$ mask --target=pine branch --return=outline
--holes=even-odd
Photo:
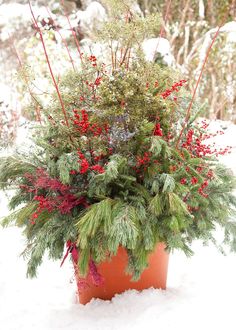
[[[29,162],[22,159],[18,156],[11,156],[7,157],[1,158],[0,167],[0,188],[5,188],[10,187],[20,178],[26,173],[31,173],[35,171],[36,167],[34,164]]]
[[[116,253],[117,250],[120,244],[121,245],[130,249],[134,249],[137,243],[139,235],[138,216],[135,208],[130,205],[118,203],[113,207],[114,219],[110,231],[108,241],[108,247],[110,252]]]
[[[188,210],[186,204],[181,200],[179,196],[172,192],[170,192],[169,194],[168,192],[169,210],[166,211],[173,215],[177,214],[178,215],[187,215],[191,217],[191,215]]]
[[[26,225],[29,220],[31,215],[35,212],[37,208],[37,203],[35,202],[31,202],[33,203],[30,203],[20,209],[13,212],[9,215],[3,218],[3,219],[1,222],[2,226],[6,227],[10,225],[11,223],[16,222],[14,223],[18,226],[22,226]]]
[[[86,213],[80,218],[76,225],[78,232],[78,238],[77,243],[80,248],[83,249],[87,248],[88,240],[94,236],[101,226],[106,234],[110,229],[111,224],[112,220],[112,207],[114,204],[116,202],[109,198],[107,198],[98,203],[94,204],[90,206]]]
[[[161,201],[161,196],[159,194],[155,194],[157,195],[150,201],[149,207],[148,205],[148,210],[154,215],[158,217],[159,216],[163,213],[164,207],[162,199]]]

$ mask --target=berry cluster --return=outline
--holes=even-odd
[[[91,165],[83,153],[79,150],[78,150],[77,154],[78,154],[79,159],[78,161],[80,165],[80,174],[86,174],[89,170],[92,171],[99,173],[104,173],[104,167],[99,164]],[[100,154],[102,155],[96,156],[94,153],[94,151],[91,151],[92,160],[97,162],[101,160],[104,155]]]
[[[232,147],[228,146],[224,148],[220,148],[220,149],[215,148],[215,142],[212,143],[212,145],[208,144],[207,145],[204,141],[213,137],[224,134],[224,132],[222,131],[217,131],[217,132],[213,134],[209,133],[203,133],[195,132],[192,128],[187,131],[186,136],[186,140],[182,144],[182,148],[187,149],[193,157],[197,157],[201,158],[206,156],[215,156],[224,155],[231,152]],[[206,128],[209,126],[208,125],[204,120],[202,128]]]
[[[93,67],[96,67],[97,65],[97,60],[96,56],[92,55],[88,57],[88,59],[91,63]]]
[[[205,187],[206,189],[208,185],[209,184],[207,180],[206,179],[198,190],[199,194],[206,198],[208,197],[208,193],[207,195],[204,191]]]
[[[89,133],[93,136],[95,137],[103,135],[107,135],[109,131],[109,127],[108,124],[104,124],[102,127],[95,123],[91,123],[89,120],[89,117],[87,111],[84,109],[80,110],[80,112],[79,114],[79,110],[75,109],[73,110],[74,116],[73,123],[76,127],[79,132],[84,135],[84,134],[88,135]]]
[[[157,123],[155,126],[153,134],[155,136],[163,136],[163,134],[160,124],[161,123]]]
[[[146,171],[151,162],[151,154],[150,152],[146,152],[142,155],[144,156],[137,156],[136,159],[136,165],[134,167],[134,171],[137,173],[141,173],[141,174]]]
[[[186,80],[181,80],[178,82],[174,83],[170,89],[166,89],[165,91],[161,93],[162,98],[165,99],[169,96],[174,92],[179,92],[180,89],[178,88],[181,87],[188,81]]]
[[[102,77],[97,77],[95,80],[94,84],[95,86],[99,86],[101,83]]]
[[[207,199],[208,195],[204,190],[208,187],[209,183],[208,178],[209,180],[213,179],[214,175],[213,171],[211,170],[209,170],[206,175],[207,177],[198,189],[198,193]],[[199,181],[196,177],[192,177],[189,181],[186,177],[182,177],[184,178],[181,178],[180,182],[182,185],[186,185],[189,184],[194,185],[198,184],[198,180]],[[186,197],[185,195],[184,201],[185,201],[190,198],[191,194],[189,192]],[[202,169],[201,170],[202,172]]]

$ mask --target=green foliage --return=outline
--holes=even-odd
[[[75,153],[72,153],[68,154],[62,154],[59,158],[57,162],[57,169],[58,167],[60,181],[64,184],[68,184],[71,182],[70,171],[73,170],[78,170],[78,162],[77,157]]]
[[[49,251],[49,259],[55,260],[62,259],[65,244],[67,240],[71,239],[75,239],[74,227],[75,225],[74,221],[69,221],[69,218],[64,216],[60,218],[58,216],[52,215],[47,214],[44,220],[40,219],[40,224],[32,225],[28,226],[25,231],[28,241],[26,248],[23,254],[28,260],[28,265],[27,276],[31,277],[35,277],[37,274],[37,269],[43,261],[43,257],[46,251]]]
[[[20,178],[26,173],[30,173],[36,169],[36,165],[23,159],[23,158],[18,155],[13,155],[15,156],[12,156],[1,158],[0,171],[0,188],[6,188],[10,186]]]
[[[162,190],[163,194],[165,192],[172,192],[174,190],[175,186],[175,182],[174,178],[171,175],[164,173],[162,174],[161,174],[160,178],[160,182],[161,182],[163,186]]]
[[[159,194],[158,194],[150,201],[149,208],[148,208],[151,213],[156,216],[160,216],[162,214],[163,210],[163,206],[162,201]]]
[[[51,259],[62,259],[65,244],[69,241],[75,244],[79,255],[78,264],[80,275],[88,275],[90,260],[98,263],[115,254],[121,245],[125,248],[129,257],[128,271],[136,281],[147,266],[148,257],[158,242],[164,243],[168,251],[180,249],[188,255],[192,255],[191,244],[194,239],[201,239],[205,242],[210,241],[217,245],[214,235],[215,226],[221,226],[225,231],[225,243],[236,249],[236,227],[234,217],[236,202],[233,193],[235,186],[235,177],[207,151],[201,130],[194,121],[199,108],[195,106],[193,115],[180,135],[181,128],[186,119],[186,111],[190,98],[183,86],[176,91],[173,87],[179,78],[179,74],[170,69],[151,62],[146,62],[140,48],[140,43],[145,37],[154,35],[160,21],[154,16],[139,16],[129,11],[128,2],[113,2],[116,6],[110,8],[113,21],[109,21],[99,36],[111,45],[112,58],[104,65],[89,55],[84,55],[80,70],[63,75],[58,86],[65,106],[68,121],[67,125],[56,94],[50,95],[51,103],[42,112],[45,118],[41,127],[35,129],[35,146],[28,155],[14,155],[0,160],[0,188],[16,189],[10,203],[11,210],[21,207],[3,220],[3,226],[13,223],[24,228],[27,244],[24,254],[28,261],[28,276],[34,277],[46,251]],[[114,39],[119,50],[114,50]],[[174,98],[177,92],[179,102]]]
[[[153,136],[151,142],[151,146],[150,151],[157,156],[159,155],[162,149],[164,141],[157,136]]]
[[[135,249],[137,243],[138,235],[138,216],[136,210],[133,206],[127,205],[117,204],[114,211],[115,216],[111,226],[109,236],[110,250],[115,254],[120,244],[121,245],[129,249]]]
[[[37,207],[36,203],[30,203],[18,210],[5,217],[4,218],[2,221],[2,225],[5,227],[10,225],[13,221],[18,226],[23,226],[26,224],[30,217],[36,209]]]
[[[190,214],[187,209],[186,204],[181,200],[179,196],[174,193],[168,193],[169,209],[170,214],[176,214],[184,216],[185,215],[190,215]]]
[[[96,232],[100,226],[104,226],[104,234],[105,232],[106,234],[109,229],[112,219],[111,213],[112,211],[112,205],[114,201],[110,199],[106,199],[98,203],[94,204],[93,204],[85,214],[79,221],[77,225],[80,234],[77,242],[79,246],[83,249],[84,249],[89,242],[89,238],[93,238]]]
[[[132,18],[129,24],[124,24],[124,20],[113,20],[106,23],[102,31],[100,31],[100,38],[105,39],[109,42],[116,41],[120,43],[123,47],[127,46],[130,47],[140,45],[138,44],[146,38],[153,37],[157,35],[160,27],[160,18],[159,14],[152,14],[148,15],[144,18],[139,16],[135,14],[132,14]]]

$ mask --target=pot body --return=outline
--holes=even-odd
[[[131,276],[125,273],[128,261],[128,256],[126,251],[123,247],[119,247],[117,255],[114,256],[109,260],[97,265],[98,271],[104,279],[104,283],[100,286],[96,286],[89,282],[87,287],[77,292],[78,301],[82,304],[86,304],[93,298],[99,298],[103,300],[111,300],[114,295],[118,294],[130,289],[141,290],[153,287],[153,288],[166,289],[169,254],[165,250],[165,245],[161,243],[156,246],[156,249],[149,256],[149,265],[143,272],[139,280],[135,282],[131,280]]]

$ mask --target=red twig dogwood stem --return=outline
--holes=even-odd
[[[69,124],[66,112],[62,98],[60,93],[59,88],[54,75],[50,62],[46,48],[42,32],[35,17],[30,1],[28,1],[28,2],[30,9],[31,14],[36,28],[39,33],[40,38],[43,48],[46,59],[51,76],[53,83],[57,93],[62,110],[65,120],[67,127],[69,127]]]
[[[181,138],[185,129],[190,116],[191,111],[192,107],[196,94],[199,84],[201,80],[204,68],[206,64],[212,48],[219,33],[220,29],[222,26],[222,24],[221,24],[215,33],[211,43],[208,49],[199,75],[195,86],[191,100],[187,109],[187,110],[184,122],[177,141],[176,145],[177,149],[181,139]]]
[[[165,16],[164,19],[164,24],[162,24],[158,40],[156,46],[154,53],[154,57],[156,53],[159,45],[160,39],[162,36],[164,31],[164,27],[166,24],[166,23],[168,16],[172,0],[169,0],[166,10]]]

